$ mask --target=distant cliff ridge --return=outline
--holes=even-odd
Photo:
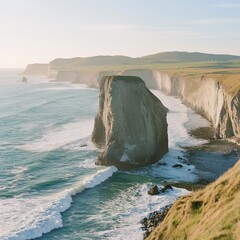
[[[73,73],[61,72],[60,71],[55,80],[60,81],[66,80],[77,83],[84,83],[91,87],[98,87],[100,78],[105,75],[117,74],[122,75],[137,76],[142,78],[145,82],[147,87],[151,89],[157,89],[162,91],[169,95],[178,96],[182,99],[184,103],[193,109],[202,114],[210,121],[211,121],[215,130],[215,134],[216,138],[231,138],[235,142],[240,140],[240,75],[225,75],[215,76],[213,75],[187,76],[177,73],[162,72],[161,70],[141,69],[133,69],[120,72],[91,72],[83,71]]]
[[[170,75],[156,70],[154,73],[157,85],[157,89],[161,90],[171,95],[180,96],[184,103],[193,109],[204,114],[207,119],[212,122],[215,129],[215,134],[216,138],[228,138],[235,137],[240,139],[240,75],[235,75],[232,80],[228,75],[219,77],[209,76],[197,76],[193,77],[183,76],[179,74],[174,74]],[[236,84],[233,89],[229,88],[232,84]]]
[[[99,56],[86,58],[56,59],[48,64],[49,70],[46,65],[40,67],[38,64],[29,65],[23,74],[28,75],[43,75],[44,73],[57,81],[68,81],[74,83],[81,83],[86,84],[90,87],[98,88],[100,79],[104,76],[113,75],[121,75],[138,76],[144,80],[148,88],[161,90],[167,94],[178,96],[182,99],[184,103],[205,116],[214,126],[216,138],[227,138],[235,141],[240,141],[240,57],[231,55],[208,54],[200,53],[176,52],[167,52],[136,58],[131,58],[123,56]]]
[[[129,168],[143,166],[158,161],[168,150],[168,141],[166,116],[167,110],[160,101],[146,87],[144,81],[137,77],[129,76],[111,76],[100,79],[99,111],[95,119],[94,129],[92,135],[92,140],[95,145],[103,150],[98,159],[97,164],[104,165],[114,165],[120,168]]]
[[[27,65],[27,66],[23,73],[21,74],[24,75],[41,76],[49,76],[49,64],[41,64],[35,63],[37,64],[31,64]]]

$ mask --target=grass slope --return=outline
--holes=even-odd
[[[239,60],[240,58],[239,56],[230,55],[218,54],[211,54],[195,52],[183,52],[175,51],[173,52],[164,52],[146,56],[145,56],[139,59],[143,60],[147,60],[153,63],[154,62],[159,62],[164,61],[169,62],[167,61],[178,62],[199,62],[216,61],[221,62],[228,61]]]
[[[152,240],[160,239],[165,240],[232,240],[236,240],[240,239],[240,159],[234,167],[229,170],[224,175],[214,182],[203,189],[183,197],[176,201],[161,224],[157,227],[147,239]]]
[[[117,68],[119,67],[123,69],[128,68],[136,68],[136,66],[145,67],[147,68],[161,65],[160,66],[168,68],[174,68],[184,66],[192,66],[201,67],[202,64],[206,65],[207,69],[209,67],[224,68],[222,67],[228,68],[228,62],[240,61],[240,56],[227,55],[213,54],[197,53],[183,52],[164,52],[137,58],[133,58],[125,56],[99,56],[80,58],[73,58],[67,59],[61,58],[53,60],[49,64],[51,68],[56,70],[61,69],[75,70],[85,68],[107,68],[107,70],[113,70],[111,68]],[[199,65],[194,63],[202,63]]]

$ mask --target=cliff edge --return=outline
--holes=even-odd
[[[217,180],[203,189],[181,198],[174,203],[163,221],[150,235],[147,239],[152,240],[160,239],[163,240],[182,240],[187,239],[191,240],[230,239],[234,240],[240,239],[240,163],[240,159],[230,170]]]
[[[167,120],[166,120],[167,108],[163,106],[160,100],[151,93],[141,78],[132,76],[109,76],[101,79],[99,84],[100,88],[99,103],[99,110],[95,120],[94,129],[92,135],[92,141],[95,145],[103,150],[96,163],[100,165],[114,165],[120,168],[131,168],[146,165],[158,161],[168,150]]]
[[[48,76],[49,74],[49,65],[47,64],[43,64],[37,63],[35,64],[28,64],[26,68],[22,74],[22,75],[33,76]]]

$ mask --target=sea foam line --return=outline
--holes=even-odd
[[[71,206],[72,198],[75,194],[79,193],[86,189],[95,187],[97,185],[103,182],[113,175],[118,169],[113,166],[111,167],[106,167],[97,171],[96,173],[89,176],[82,181],[76,184],[71,188],[60,193],[49,196],[36,197],[31,199],[21,198],[17,198],[0,200],[0,211],[2,222],[0,226],[0,239],[5,240],[23,240],[36,238],[55,229],[63,226],[61,213],[67,210]]]
[[[36,141],[25,143],[27,144],[17,146],[17,148],[28,151],[37,152],[45,152],[54,150],[62,147],[69,144],[77,141],[81,139],[86,139],[89,137],[89,133],[93,128],[94,120],[92,119],[88,119],[90,120],[86,120],[79,122],[75,122],[66,124],[56,129],[51,129],[44,133],[42,137],[38,139],[34,140]]]

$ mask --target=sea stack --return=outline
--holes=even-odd
[[[114,165],[121,169],[135,168],[153,163],[159,160],[168,150],[167,119],[166,121],[167,110],[158,98],[150,92],[141,78],[133,76],[108,76],[101,79],[99,83],[100,90],[99,101],[99,109],[95,121],[92,136],[92,142],[99,148],[103,150],[95,164],[102,165]]]
[[[28,82],[27,78],[24,76],[23,75],[21,82],[26,83]]]

